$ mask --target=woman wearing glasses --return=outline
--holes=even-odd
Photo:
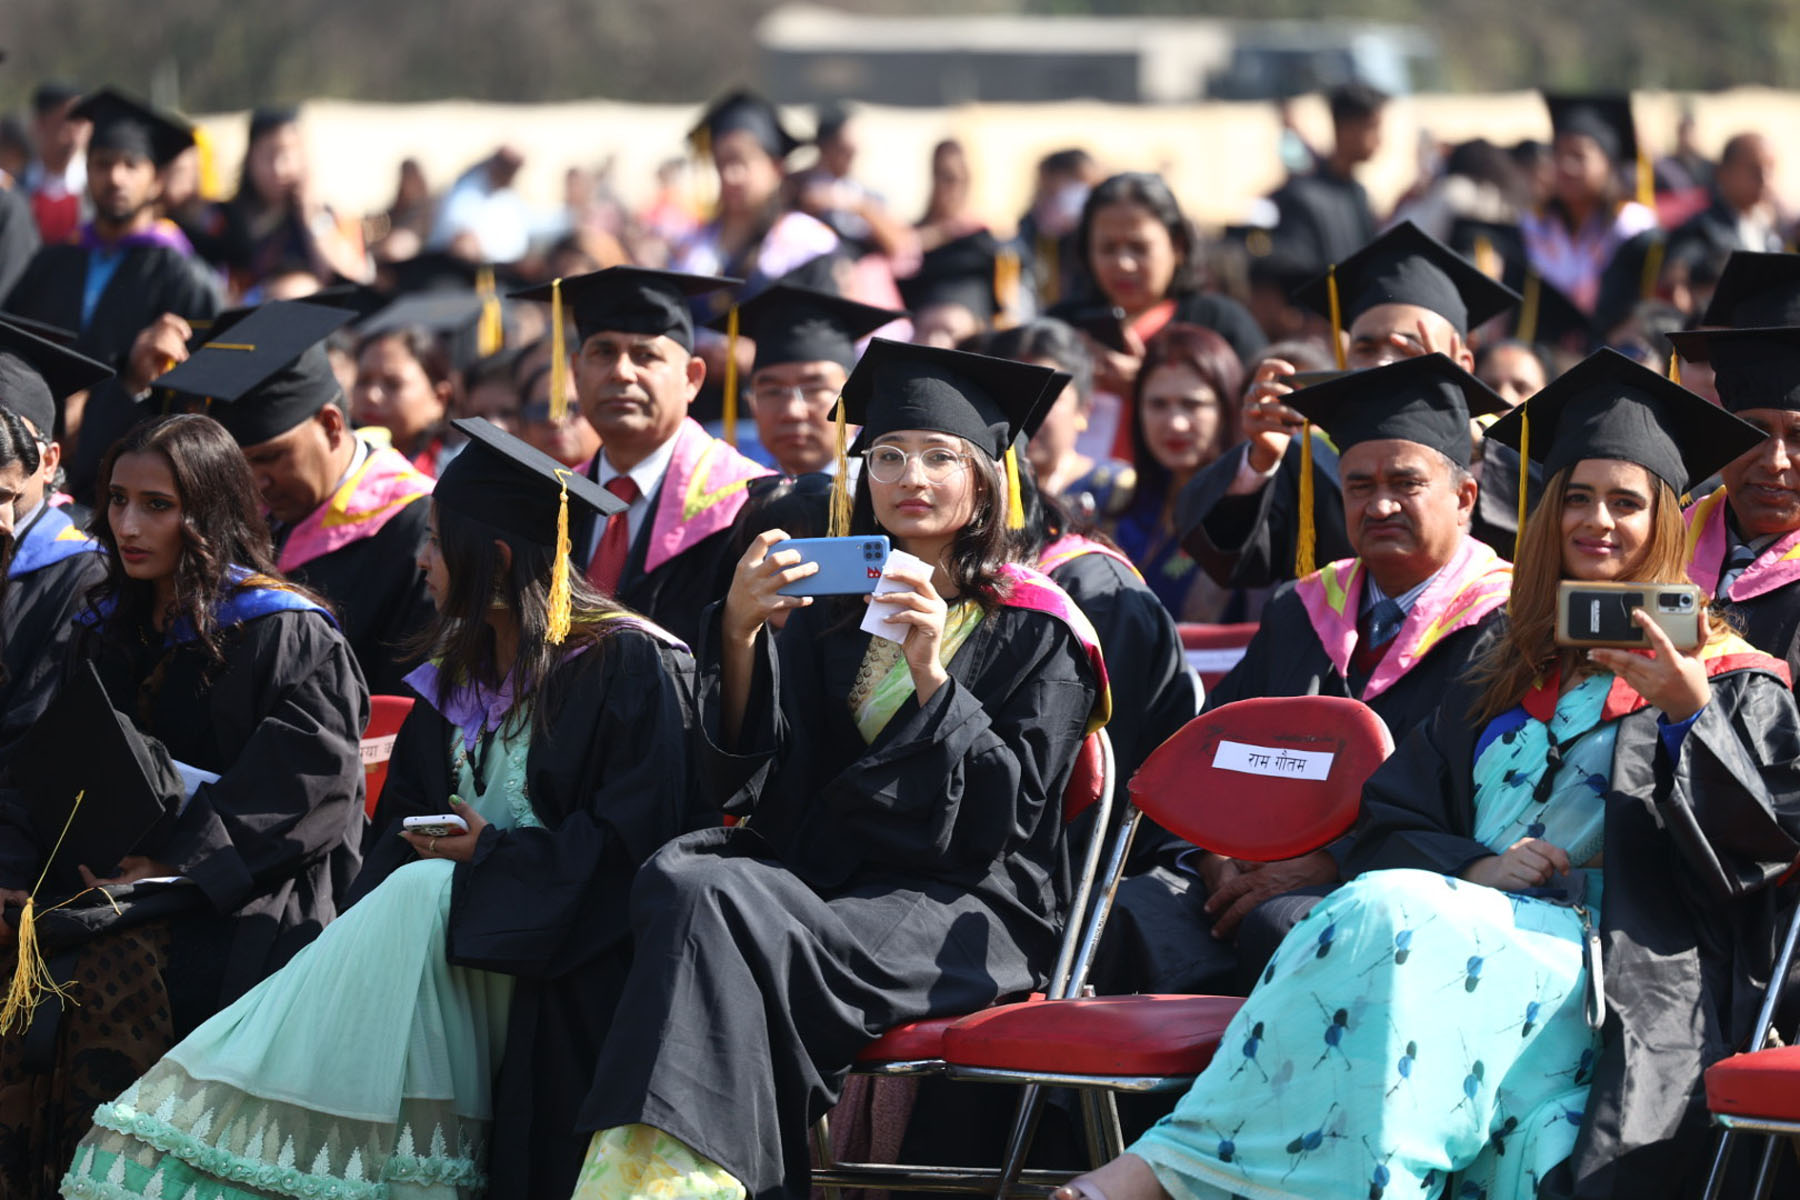
[[[888,573],[905,586],[873,603],[883,638],[863,632],[864,597],[787,597],[779,590],[817,572],[794,551],[771,552],[782,531],[762,535],[742,557],[726,600],[710,609],[701,642],[704,779],[741,825],[692,833],[668,845],[641,870],[631,901],[637,953],[580,1122],[596,1133],[577,1197],[671,1194],[734,1197],[808,1194],[807,1128],[832,1103],[857,1052],[893,1024],[972,1009],[1040,986],[1050,968],[1067,884],[1059,803],[1085,730],[1105,703],[1104,675],[1084,619],[1046,577],[1008,561],[1009,492],[1002,458],[1031,408],[1063,384],[1050,369],[877,339],[843,389],[848,417],[862,424],[864,460],[850,525],[857,535],[885,534],[924,565]],[[777,639],[764,629],[783,610],[793,615]]]

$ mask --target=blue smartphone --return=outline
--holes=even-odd
[[[847,536],[783,540],[771,547],[771,554],[787,550],[799,551],[803,561],[818,563],[819,569],[815,574],[782,587],[780,594],[794,596],[858,595],[872,593],[889,555],[889,540],[884,536]]]

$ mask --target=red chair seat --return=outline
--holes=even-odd
[[[1210,1062],[1228,1023],[1243,1002],[1240,998],[1205,996],[1145,995],[1115,996],[1005,1005],[962,1019],[944,1033],[944,1057],[956,1066],[1069,1075],[1127,1076],[1196,1074]]]
[[[943,1054],[943,1041],[945,1030],[963,1018],[957,1014],[907,1023],[889,1030],[865,1048],[858,1056],[858,1063],[903,1062],[940,1059]]]
[[[1800,1121],[1800,1045],[1735,1055],[1717,1063],[1705,1072],[1705,1085],[1709,1109],[1714,1113],[1789,1121]]]

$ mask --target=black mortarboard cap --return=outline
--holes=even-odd
[[[1586,459],[1615,459],[1638,464],[1670,485],[1679,495],[1766,439],[1762,431],[1615,350],[1601,348],[1491,426],[1486,437],[1525,453],[1543,465],[1547,477]],[[1529,446],[1523,447],[1525,420],[1529,419]]]
[[[625,504],[582,472],[568,467],[482,418],[462,418],[451,423],[470,440],[445,468],[431,494],[438,505],[534,544],[552,548],[556,546],[559,509],[565,486],[570,503],[585,505],[603,518],[625,510]]]
[[[402,295],[359,320],[357,331],[366,338],[418,327],[441,336],[451,336],[474,326],[481,318],[485,303],[482,296],[472,291],[440,289]]]
[[[91,661],[79,665],[44,715],[25,733],[12,762],[13,782],[26,798],[40,846],[59,846],[48,875],[55,891],[75,891],[82,886],[77,867],[83,865],[104,878],[163,819],[180,783],[166,751],[147,742],[131,722],[115,709]]]
[[[1308,387],[1285,398],[1288,404],[1326,432],[1340,452],[1365,441],[1397,439],[1434,448],[1465,469],[1471,460],[1471,418],[1504,411],[1508,406],[1505,400],[1440,352],[1349,373]]]
[[[41,437],[51,438],[56,425],[56,405],[66,397],[113,376],[113,369],[36,333],[11,316],[0,317],[0,406],[27,420]]]
[[[123,151],[147,158],[159,168],[166,165],[195,142],[192,126],[182,118],[161,112],[112,88],[103,88],[85,97],[72,114],[90,120],[94,126],[88,148]]]
[[[1461,334],[1518,304],[1520,296],[1407,220],[1389,230],[1335,266],[1343,328],[1347,329],[1363,312],[1383,304],[1412,304],[1440,314]],[[1297,304],[1330,317],[1329,272],[1302,286],[1293,297]]]
[[[793,286],[781,281],[739,305],[740,331],[756,343],[753,371],[777,364],[830,361],[849,369],[856,363],[856,342],[883,326],[904,317],[905,313],[858,303],[826,292]],[[724,332],[729,318],[719,318],[708,323],[709,327]]]
[[[367,284],[343,281],[326,286],[306,298],[311,302],[350,310],[357,314],[359,320],[368,318],[390,304],[392,297],[380,289]]]
[[[779,160],[787,157],[803,143],[784,128],[778,111],[772,103],[758,93],[739,88],[711,102],[689,134],[690,141],[702,153],[709,152],[710,146],[727,134],[742,130],[749,131],[768,154]]]
[[[1714,370],[1715,388],[1722,406],[1732,412],[1760,409],[1800,410],[1800,325],[1770,328],[1678,331],[1667,335],[1681,356],[1691,362],[1709,362]]]
[[[260,306],[224,331],[217,331],[182,363],[156,380],[156,386],[182,395],[215,401],[210,412],[244,448],[261,444],[301,424],[342,393],[323,347],[324,338],[353,319],[354,312],[301,301],[277,301]]]
[[[84,90],[73,83],[57,80],[50,80],[39,83],[33,90],[31,102],[34,112],[41,113],[60,106],[82,95]]]
[[[689,302],[690,298],[741,284],[742,280],[625,266],[617,266],[561,280],[562,299],[576,326],[578,337],[583,341],[597,332],[610,332],[667,336],[690,352],[693,347],[693,321]],[[552,298],[552,284],[546,284],[512,293],[511,298],[549,302]]]
[[[1554,135],[1569,133],[1580,134],[1594,139],[1611,160],[1620,164],[1635,164],[1638,158],[1638,146],[1629,93],[1592,93],[1586,94],[1544,93]]]
[[[924,430],[964,437],[998,462],[1041,404],[1056,373],[1052,368],[952,350],[875,338],[843,387],[846,421],[863,426],[853,451],[865,449],[875,438],[898,430]]]
[[[1701,320],[1703,325],[1743,328],[1769,328],[1800,323],[1800,254],[1734,251],[1728,259]]]
[[[909,309],[915,313],[936,305],[957,304],[968,309],[984,325],[992,321],[999,307],[995,284],[997,259],[1002,247],[992,233],[980,231],[951,241],[923,254],[917,273],[896,282]]]

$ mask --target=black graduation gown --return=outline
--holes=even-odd
[[[118,368],[138,333],[164,313],[203,318],[214,316],[222,305],[217,285],[202,262],[165,246],[136,246],[126,251],[85,326],[80,317],[89,251],[72,244],[40,248],[4,303],[5,310],[79,333],[73,349]],[[139,407],[116,380],[108,380],[90,391],[80,436],[71,458],[65,463],[70,493],[84,503],[91,501],[94,478],[105,451],[140,417]]]
[[[616,597],[621,604],[641,613],[691,646],[700,638],[702,610],[725,595],[742,551],[736,540],[736,523],[694,543],[647,574],[643,569],[649,540],[661,493],[660,489],[649,498],[650,509],[630,548]],[[571,540],[578,556],[591,541],[596,516],[584,506],[581,514],[571,513]]]
[[[69,643],[75,634],[74,617],[85,604],[86,592],[105,577],[105,557],[91,553],[80,553],[6,581],[4,603],[0,605],[0,663],[5,675],[0,682],[0,765],[13,744],[48,708],[60,686]],[[21,533],[21,540],[29,534],[29,529]]]
[[[1365,188],[1356,179],[1333,175],[1322,167],[1306,174],[1294,176],[1268,197],[1276,206],[1278,216],[1276,232],[1301,260],[1322,271],[1327,264],[1340,262],[1368,244],[1376,236],[1377,226]]]
[[[374,695],[407,695],[403,676],[415,665],[400,649],[430,623],[435,611],[416,560],[429,528],[429,503],[417,500],[402,509],[373,534],[288,570],[288,577],[327,598]]]
[[[102,903],[60,910],[39,919],[46,937],[67,941],[123,923],[170,915],[172,932],[168,980],[177,1036],[181,1036],[291,958],[337,914],[337,896],[356,874],[362,828],[362,769],[358,743],[370,709],[361,675],[340,634],[316,611],[282,611],[246,620],[225,630],[225,664],[214,668],[191,641],[174,649],[147,713],[139,709],[140,692],[163,658],[160,635],[123,643],[84,626],[71,644],[70,670],[92,659],[112,700],[175,759],[221,776],[199,787],[181,815],[137,850],[194,881],[192,886],[151,885],[116,890],[123,914]],[[0,886],[30,889],[48,849],[37,844],[20,793],[0,791]]]
[[[499,1197],[566,1197],[572,1192],[587,1141],[574,1126],[632,957],[627,897],[636,870],[657,848],[684,830],[717,821],[717,812],[702,813],[692,772],[693,659],[648,633],[623,628],[554,671],[544,693],[552,715],[548,733],[534,736],[527,757],[527,792],[544,828],[485,832],[472,862],[455,867],[448,930],[448,957],[453,963],[515,976],[490,1138],[490,1196]],[[416,703],[397,739],[365,868],[350,892],[353,903],[415,855],[397,833],[403,817],[444,812],[454,785],[450,738],[461,735],[427,702]]]
[[[40,236],[30,204],[22,189],[8,182],[0,182],[0,295],[5,295],[23,274],[40,246]]]
[[[1646,708],[1619,719],[1605,819],[1602,971],[1608,1005],[1604,1039],[1574,1155],[1538,1189],[1543,1200],[1696,1196],[1708,1165],[1709,1126],[1702,1082],[1704,1068],[1742,1046],[1751,1031],[1794,891],[1772,885],[1800,850],[1800,718],[1789,690],[1774,674],[1750,667],[1713,677],[1713,699],[1690,728],[1676,763],[1662,749],[1656,709]],[[1473,750],[1482,729],[1466,715],[1479,690],[1467,681],[1448,690],[1435,717],[1414,729],[1365,786],[1362,813],[1347,863],[1352,872],[1412,867],[1452,874],[1492,851],[1474,841]]]
[[[1800,584],[1792,584],[1745,600],[1720,602],[1721,608],[1744,638],[1757,648],[1787,662],[1793,679],[1800,683]]]
[[[1041,984],[1051,966],[1067,878],[1058,808],[1098,687],[1083,649],[1061,621],[1036,611],[1003,608],[988,614],[947,666],[951,678],[924,706],[909,698],[869,746],[857,732],[847,702],[870,638],[853,628],[832,629],[834,604],[800,609],[777,640],[764,635],[738,755],[721,751],[717,609],[710,613],[702,656],[703,767],[709,788],[750,824],[691,833],[665,848],[640,871],[631,902],[638,954],[579,1124],[587,1130],[644,1122],[676,1136],[738,1178],[755,1200],[808,1194],[808,1128],[832,1104],[855,1054],[886,1028],[914,1018],[973,1010]]]

